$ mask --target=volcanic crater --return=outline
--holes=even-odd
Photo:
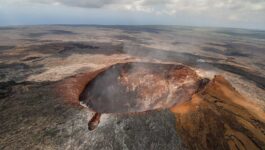
[[[179,104],[190,99],[192,94],[195,93],[198,87],[198,80],[199,78],[193,70],[187,67],[182,65],[139,62],[130,62],[128,63],[122,63],[114,65],[97,75],[93,80],[89,82],[84,90],[79,97],[80,103],[99,113],[115,113],[136,112],[140,112],[157,109],[169,108],[176,104]]]
[[[89,123],[89,129],[93,129],[98,125],[101,113],[133,113],[159,109],[164,109],[169,108],[177,104],[180,104],[191,99],[192,95],[197,91],[200,85],[200,79],[194,71],[186,66],[174,64],[153,63],[145,62],[129,62],[125,63],[119,63],[111,66],[99,74],[87,84],[85,88],[79,97],[80,103],[81,105],[89,108],[96,113]]]

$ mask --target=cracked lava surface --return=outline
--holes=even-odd
[[[185,28],[166,27],[170,30],[156,29],[157,32],[149,32],[155,27],[135,27],[135,29],[119,27],[112,28],[106,27],[68,26],[33,26],[22,28],[2,28],[0,36],[0,56],[1,60],[0,69],[0,118],[1,122],[0,131],[0,149],[7,150],[12,149],[76,149],[80,150],[95,149],[117,150],[124,149],[192,150],[233,149],[248,150],[265,149],[264,68],[264,40],[252,36],[257,32],[246,31],[252,35],[239,37],[232,34],[227,36],[213,29]],[[70,31],[75,34],[49,34],[55,30]],[[45,33],[38,37],[30,36],[41,32]]]

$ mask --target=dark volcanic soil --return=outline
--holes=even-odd
[[[0,149],[7,150],[49,149],[94,150],[102,149],[107,150],[183,150],[188,149],[192,150],[233,149],[248,150],[265,149],[265,103],[264,81],[265,73],[264,69],[265,63],[265,32],[249,30],[223,29],[170,26],[112,26],[58,25],[50,26],[0,27]],[[90,109],[80,106],[81,99]],[[214,76],[219,74],[223,76]]]

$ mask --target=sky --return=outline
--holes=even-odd
[[[265,30],[265,0],[0,0],[0,26],[17,25],[57,24],[89,24],[112,25],[177,25],[198,26],[221,27],[246,28]]]

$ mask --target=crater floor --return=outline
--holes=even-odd
[[[191,96],[197,91],[199,84],[199,78],[196,74],[196,72],[185,66],[170,64],[139,62],[130,62],[126,63],[120,63],[112,66],[99,74],[91,81],[87,85],[80,97],[80,102],[90,108],[97,112],[102,113],[142,112],[144,111],[169,108],[176,104],[182,103],[191,99]]]

